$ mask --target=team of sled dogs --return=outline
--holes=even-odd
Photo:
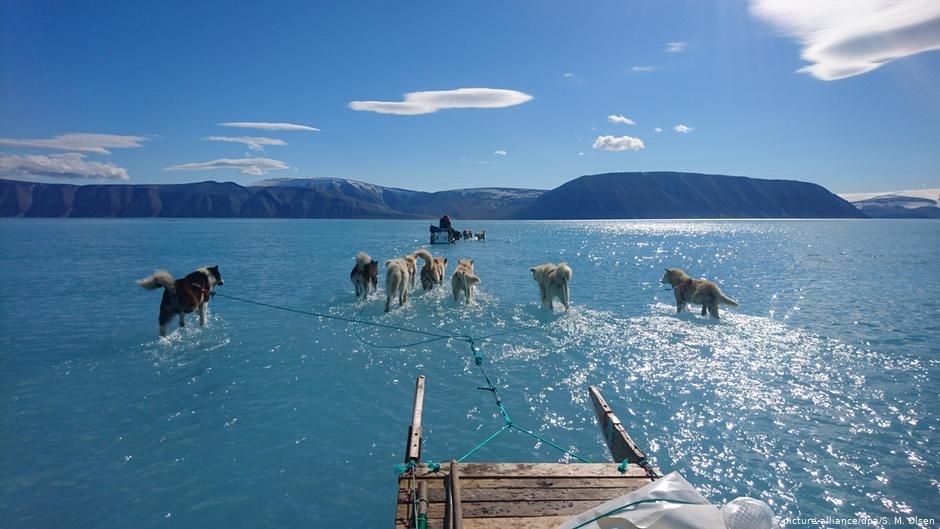
[[[147,290],[164,289],[159,312],[159,336],[166,336],[168,322],[177,316],[180,328],[185,326],[185,315],[198,310],[200,325],[205,327],[208,303],[215,287],[224,284],[218,266],[200,268],[181,279],[175,279],[169,272],[162,270],[136,282]],[[448,258],[434,257],[426,249],[420,249],[412,254],[387,260],[385,264],[385,312],[389,312],[393,297],[397,297],[399,307],[407,303],[409,291],[415,287],[416,277],[420,277],[421,286],[426,292],[443,286]],[[681,312],[689,303],[702,305],[701,314],[719,318],[718,304],[740,306],[736,301],[726,296],[714,282],[692,278],[679,268],[669,268],[660,282],[670,285],[675,297],[677,312]],[[530,271],[539,288],[541,305],[551,310],[557,298],[568,311],[570,302],[569,286],[572,276],[572,269],[565,263],[555,264],[547,263],[534,266]],[[365,300],[371,291],[377,291],[379,266],[377,262],[364,252],[359,252],[355,257],[355,264],[350,274],[356,297]],[[451,278],[451,291],[456,302],[462,293],[466,303],[472,302],[474,287],[482,282],[475,272],[473,260],[460,259]],[[419,274],[416,266],[418,257],[424,262]]]

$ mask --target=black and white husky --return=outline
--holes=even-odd
[[[213,288],[224,284],[218,266],[200,268],[181,279],[177,280],[168,272],[164,270],[159,270],[149,277],[136,281],[140,286],[149,290],[164,288],[159,315],[159,330],[160,336],[166,336],[168,322],[175,316],[179,316],[179,327],[185,326],[185,315],[198,309],[200,325],[205,327],[207,316],[207,307]]]

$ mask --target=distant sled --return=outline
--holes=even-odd
[[[450,229],[440,228],[431,224],[430,229],[430,244],[450,244],[455,243],[457,239],[454,230]]]

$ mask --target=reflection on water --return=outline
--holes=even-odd
[[[633,435],[663,470],[678,470],[715,503],[744,494],[763,498],[782,516],[931,515],[939,492],[936,445],[938,398],[938,301],[921,293],[939,288],[938,262],[937,223],[844,221],[478,222],[490,240],[431,249],[449,259],[473,258],[481,281],[474,304],[453,301],[449,288],[414,293],[406,306],[383,313],[384,292],[365,303],[354,300],[348,275],[355,251],[366,250],[379,261],[412,251],[424,242],[425,222],[251,221],[3,221],[0,235],[20,250],[0,257],[9,279],[0,283],[3,462],[4,519],[13,527],[295,526],[348,524],[369,527],[388,522],[395,502],[392,466],[401,459],[415,376],[427,374],[425,457],[439,461],[461,455],[502,425],[465,342],[323,319],[216,298],[205,330],[191,317],[187,327],[160,340],[155,323],[159,297],[132,284],[158,266],[183,274],[197,266],[219,263],[227,280],[220,292],[290,308],[444,334],[473,335],[513,420],[592,461],[609,458],[590,409],[586,385],[598,385]],[[743,306],[723,310],[720,322],[688,312],[676,314],[671,295],[657,283],[667,265],[715,280]],[[548,313],[537,305],[538,290],[527,269],[536,264],[562,261],[573,266],[572,311]],[[473,457],[478,460],[565,460],[565,456],[519,433],[508,433]],[[26,323],[16,310],[36,291]],[[108,295],[101,296],[100,276],[108,266]]]

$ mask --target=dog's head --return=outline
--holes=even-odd
[[[218,285],[219,286],[224,285],[224,282],[221,276],[218,265],[210,267],[206,267],[209,273],[208,278],[210,286]]]
[[[690,277],[685,272],[677,268],[667,268],[661,281],[662,284],[669,284],[672,286],[676,286],[686,281]]]

